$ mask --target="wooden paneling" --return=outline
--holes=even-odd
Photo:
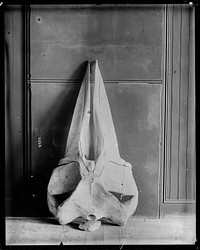
[[[133,174],[139,190],[139,204],[136,212],[137,216],[158,217],[159,204],[158,200],[159,159],[160,125],[160,102],[161,84],[130,84],[105,83],[108,98],[112,114],[120,151],[121,157],[133,165]],[[34,215],[47,215],[48,211],[46,201],[46,191],[48,182],[52,171],[57,165],[59,159],[63,156],[70,124],[75,104],[80,86],[80,84],[60,83],[51,82],[47,83],[32,83],[32,174],[33,178],[32,187],[33,197],[31,206]],[[38,145],[38,138],[41,139]]]
[[[166,157],[166,165],[164,181],[165,202],[180,202],[187,203],[191,200],[195,200],[195,189],[193,184],[195,183],[195,116],[194,73],[194,22],[193,17],[194,7],[189,7],[189,5],[174,5],[169,8],[169,14],[168,23],[169,27],[168,32],[169,49],[168,54],[168,63],[167,67],[168,71],[168,75],[166,85]]]
[[[191,197],[189,196],[195,197],[196,187],[196,160],[195,162],[196,156],[196,127],[195,110],[196,108],[195,103],[196,99],[195,90],[195,76],[196,72],[195,63],[195,21],[194,8],[190,8],[189,15],[189,25],[190,29],[189,34],[190,38],[189,49],[189,57],[188,61],[189,65],[189,73],[188,78],[190,85],[189,83],[188,90],[188,100],[187,98],[188,103],[187,112],[188,116],[187,123],[187,163],[188,167],[189,165],[194,166],[187,171],[187,197]]]
[[[5,10],[5,81],[5,150],[5,183],[6,185],[5,189],[6,201],[6,214],[18,215],[24,213],[25,209],[23,205],[23,184],[24,186],[23,177],[24,179],[23,170],[24,166],[23,157],[23,137],[24,133],[23,124],[23,106],[22,102],[23,98],[23,31],[23,26],[22,9],[16,5],[14,6],[7,6]]]
[[[82,80],[82,63],[88,60],[98,60],[101,65],[101,70],[105,80],[161,79],[162,45],[163,13],[163,5],[158,5],[147,6],[145,5],[129,5],[122,7],[117,7],[115,4],[110,7],[102,6],[96,9],[95,5],[87,7],[69,7],[68,5],[44,6],[33,5],[31,12],[31,79],[57,79]]]

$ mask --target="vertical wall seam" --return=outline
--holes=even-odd
[[[167,44],[168,46],[167,37],[167,5],[165,4],[163,8],[163,15],[162,20],[163,20],[162,41],[162,47],[163,45],[162,51],[163,55],[162,60],[162,79],[163,83],[161,87],[160,98],[161,102],[160,117],[160,138],[159,143],[160,141],[159,152],[159,173],[158,186],[159,190],[158,195],[158,217],[160,220],[161,216],[162,210],[162,205],[164,202],[165,198],[164,194],[165,180],[164,181],[165,175],[165,141],[166,121],[166,77],[167,69],[166,71],[167,63],[167,59],[166,61],[168,49]]]
[[[171,103],[170,111],[171,109],[170,120],[170,144],[169,161],[169,177],[170,181],[169,186],[169,198],[171,198],[171,187],[172,183],[171,172],[171,167],[172,162],[171,158],[172,140],[172,120],[173,102],[173,90],[172,86],[173,80],[173,66],[174,50],[173,45],[174,47],[174,40],[173,42],[174,34],[174,6],[173,4],[172,13],[172,21],[171,26],[172,24],[171,39],[171,76],[170,83],[171,91],[170,95]]]
[[[166,60],[167,70],[165,74],[166,76],[166,80],[165,87],[166,91],[165,96],[165,106],[166,117],[165,124],[165,149],[164,153],[165,155],[165,175],[163,178],[164,182],[164,192],[163,190],[164,196],[164,201],[166,201],[170,196],[170,182],[169,165],[170,167],[169,157],[170,155],[168,149],[169,148],[168,146],[170,142],[169,137],[169,81],[171,80],[171,76],[169,76],[170,56],[170,45],[171,47],[170,38],[170,34],[171,30],[170,21],[171,6],[168,6],[166,17],[166,21],[167,25],[166,30],[167,48],[166,53]],[[169,9],[170,7],[170,11]]]
[[[182,75],[181,69],[182,71],[182,6],[181,4],[180,26],[180,49],[179,66],[179,71],[180,69],[179,78],[179,84],[178,89],[179,87],[178,95],[179,93],[178,102],[178,134],[178,166],[177,183],[177,199],[179,199],[179,195],[180,189],[179,183],[180,167],[180,124],[181,116],[180,112],[181,100],[181,91],[182,87],[181,85]]]
[[[189,30],[188,47],[188,82],[187,97],[187,101],[186,118],[186,124],[187,128],[186,133],[186,157],[185,155],[186,159],[185,170],[186,174],[185,176],[185,180],[186,186],[185,184],[186,200],[188,197],[188,193],[187,195],[188,189],[187,191],[188,174],[188,170],[187,172],[188,166],[188,140],[189,130],[188,113],[189,96],[190,86],[190,69],[189,71],[190,67],[190,30],[191,26],[190,17],[191,13],[190,10],[190,6],[189,9]]]
[[[165,62],[167,70],[166,69],[165,76],[165,112],[164,131],[164,148],[163,152],[164,156],[164,164],[163,178],[163,201],[164,203],[168,196],[167,183],[167,168],[168,164],[167,155],[167,145],[168,141],[167,134],[167,128],[168,128],[167,124],[168,118],[167,120],[168,115],[168,111],[167,107],[168,103],[167,97],[168,99],[168,90],[167,86],[169,75],[168,76],[169,64],[169,36],[168,32],[169,26],[168,24],[169,20],[169,14],[168,9],[169,7],[167,5],[166,10],[166,60]]]

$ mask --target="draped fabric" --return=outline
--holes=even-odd
[[[72,221],[78,217],[82,217],[88,220],[93,219],[98,220],[102,218],[107,218],[112,222],[120,225],[124,224],[135,211],[138,203],[138,192],[136,184],[132,174],[132,168],[131,164],[126,162],[120,157],[117,139],[113,122],[111,112],[104,85],[97,61],[89,62],[87,69],[78,97],[74,111],[66,145],[64,157],[59,161],[58,166],[53,172],[48,185],[48,205],[50,210],[61,224],[66,224]],[[62,194],[68,194],[67,198],[60,203],[56,197]]]

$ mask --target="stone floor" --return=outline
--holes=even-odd
[[[124,227],[121,227],[109,224],[102,224],[100,228],[93,232],[89,232],[81,231],[78,227],[80,221],[76,221],[68,225],[60,226],[54,218],[18,218],[6,218],[6,245],[61,245],[61,241],[63,245],[124,245],[166,244],[194,244],[196,240],[196,223],[195,219],[188,218],[186,219],[137,219],[131,218]]]

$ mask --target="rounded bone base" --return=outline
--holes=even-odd
[[[90,221],[87,221],[79,225],[79,229],[86,231],[90,231],[91,232],[96,230],[100,228],[101,224],[101,221],[92,220],[88,220]]]

